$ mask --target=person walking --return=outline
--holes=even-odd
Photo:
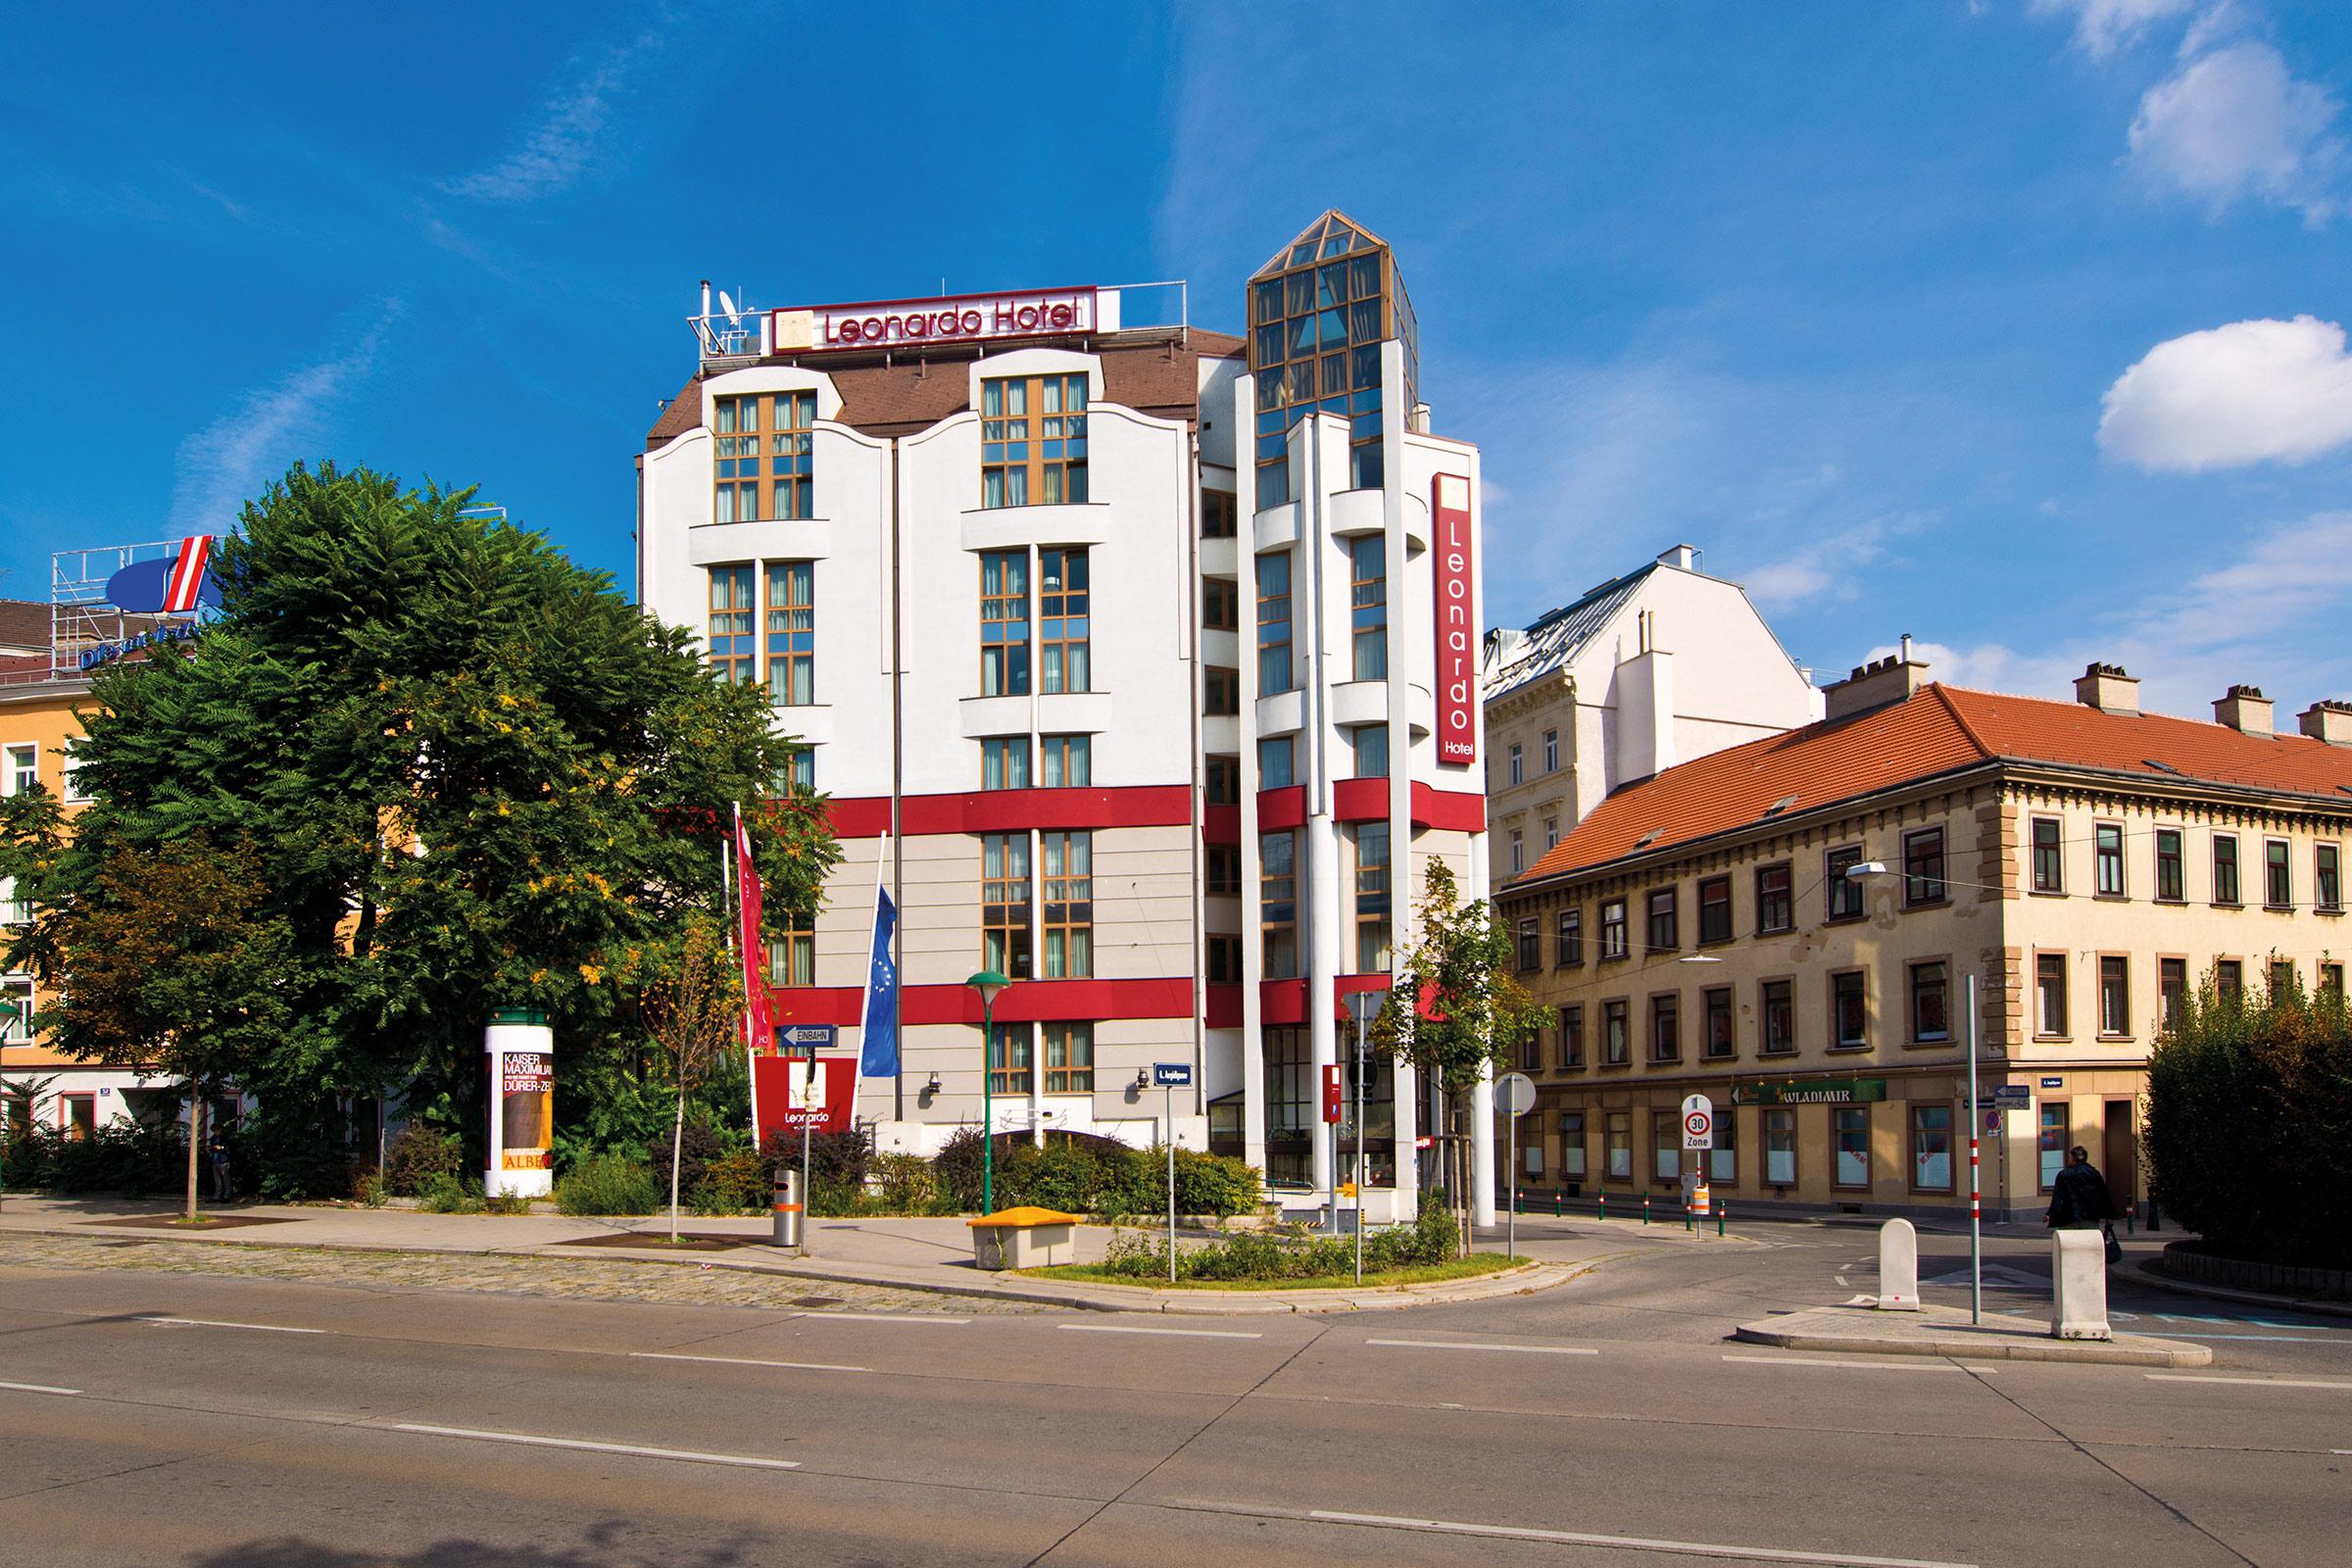
[[[2070,1163],[2053,1179],[2051,1200],[2045,1214],[2045,1225],[2052,1229],[2096,1229],[2104,1232],[2106,1261],[2111,1265],[2121,1260],[2122,1250],[2110,1223],[2115,1214],[2106,1179],[2090,1160],[2086,1150],[2079,1145],[2072,1150]]]
[[[213,1189],[212,1198],[220,1202],[233,1201],[234,1195],[228,1146],[217,1125],[210,1137],[207,1152]]]

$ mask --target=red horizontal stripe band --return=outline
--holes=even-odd
[[[1096,788],[1003,790],[901,797],[900,822],[906,836],[949,835],[982,832],[1186,825],[1192,821],[1192,790],[1188,784]],[[878,837],[889,830],[891,817],[889,797],[834,798],[826,803],[832,832],[840,838]]]
[[[1092,1021],[1138,1018],[1190,1018],[1193,1013],[1193,982],[1187,976],[1117,979],[1016,980],[997,998],[992,1016],[1001,1021]],[[777,1022],[857,1026],[860,1019],[865,991],[859,987],[768,987],[772,1014]],[[983,1010],[977,994],[964,985],[919,985],[901,989],[902,1018],[906,1024],[981,1023]]]

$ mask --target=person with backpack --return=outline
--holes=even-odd
[[[2109,1225],[2115,1213],[2105,1178],[2091,1161],[2084,1147],[2072,1148],[2070,1163],[2054,1177],[2050,1203],[2045,1213],[2045,1225],[2054,1230],[2073,1229],[2102,1229],[2106,1235],[2105,1256],[2110,1264],[2121,1260],[2121,1247]]]

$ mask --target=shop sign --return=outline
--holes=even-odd
[[[1432,555],[1436,579],[1437,695],[1437,735],[1440,762],[1467,767],[1476,761],[1474,718],[1478,692],[1477,660],[1480,638],[1472,590],[1473,553],[1469,480],[1463,475],[1440,474],[1434,477],[1432,501],[1436,542]]]
[[[770,342],[775,352],[865,350],[1091,332],[1097,324],[1097,290],[1091,287],[982,295],[855,303],[776,310],[772,313]]]
[[[1733,1103],[1742,1105],[1778,1105],[1814,1103],[1848,1104],[1879,1102],[1886,1101],[1886,1081],[1882,1079],[1825,1079],[1789,1083],[1734,1085]]]

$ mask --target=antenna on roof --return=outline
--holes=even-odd
[[[721,311],[728,318],[730,324],[741,325],[741,314],[736,304],[727,291],[722,288],[718,293],[718,300]]]

